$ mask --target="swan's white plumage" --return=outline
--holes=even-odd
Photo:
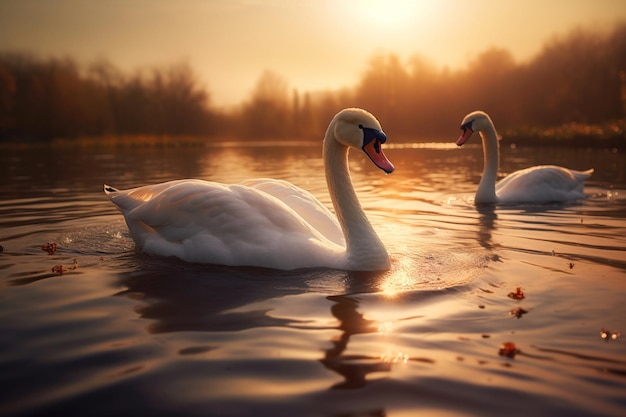
[[[149,253],[165,256],[174,256],[186,261],[227,265],[270,267],[284,270],[312,267],[325,267],[354,270],[380,270],[389,268],[389,260],[387,252],[362,211],[350,182],[347,166],[348,148],[363,149],[377,165],[389,173],[394,169],[380,149],[375,156],[370,155],[364,146],[365,126],[382,135],[376,139],[379,148],[384,139],[379,123],[371,114],[359,109],[346,109],[336,115],[328,129],[324,142],[325,169],[331,197],[340,221],[310,193],[285,181],[266,179],[249,180],[240,184],[224,184],[200,180],[180,180],[126,190],[121,190],[105,185],[105,192],[122,213],[137,247]],[[335,190],[344,190],[341,196]]]
[[[475,195],[475,203],[537,203],[560,202],[584,199],[584,182],[593,173],[593,169],[579,171],[553,165],[536,166],[514,172],[496,183],[499,164],[499,144],[497,132],[491,118],[485,113],[481,111],[475,111],[465,116],[461,124],[462,134],[456,143],[461,147],[474,132],[479,132],[482,140],[484,156],[484,168],[482,177]]]
[[[282,201],[262,191],[239,184],[229,185],[199,180],[180,180],[110,193],[111,199],[124,213],[131,235],[140,248],[149,253],[167,256],[175,256],[186,261],[232,265],[254,265],[290,269],[322,263],[335,268],[344,248],[331,242]],[[302,260],[289,253],[309,253],[310,265],[298,265]]]
[[[345,246],[345,240],[340,226],[336,218],[331,211],[309,192],[286,181],[266,178],[244,180],[241,184],[247,186],[260,190],[273,196],[282,201],[295,211],[308,223],[328,239],[333,242],[339,245]]]

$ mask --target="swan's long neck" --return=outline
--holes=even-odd
[[[488,127],[479,132],[482,140],[484,157],[484,168],[481,180],[478,187],[475,198],[475,202],[480,203],[495,203],[497,199],[495,186],[499,167],[499,145],[496,130],[492,123],[489,123]]]
[[[389,259],[387,251],[367,218],[360,205],[350,177],[348,163],[348,147],[341,144],[333,138],[330,127],[324,140],[323,155],[326,178],[330,196],[339,222],[343,231],[346,242],[346,252],[349,269],[389,269]]]

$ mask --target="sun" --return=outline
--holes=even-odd
[[[442,12],[445,8],[445,3],[433,0],[352,0],[334,3],[341,5],[342,16],[350,16],[362,24],[371,25],[372,31],[381,30],[388,32],[394,32],[405,31],[412,28],[418,27],[430,27],[440,21]]]
[[[412,0],[364,0],[358,2],[359,7],[367,18],[382,25],[388,26],[406,23],[415,18],[415,15],[418,9],[424,2]]]

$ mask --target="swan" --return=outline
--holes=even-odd
[[[475,203],[536,203],[559,202],[584,199],[583,189],[585,180],[590,177],[594,170],[578,171],[558,166],[551,165],[535,166],[514,172],[496,183],[499,164],[499,139],[494,125],[488,114],[482,111],[475,111],[465,116],[461,124],[462,134],[456,142],[457,146],[462,146],[474,132],[479,132],[482,139],[484,155],[484,170],[475,197]]]
[[[164,256],[173,256],[189,262],[218,264],[232,266],[252,266],[287,270],[322,267],[349,270],[372,271],[390,269],[389,254],[362,210],[350,178],[348,163],[349,148],[364,152],[375,165],[387,173],[394,172],[394,167],[384,154],[381,146],[387,139],[378,120],[367,111],[350,107],[337,113],[328,126],[323,143],[323,156],[326,181],[336,216],[310,193],[285,181],[269,179],[256,179],[237,184],[225,184],[195,179],[177,180],[125,190],[120,190],[105,184],[104,192],[123,214],[130,233],[137,247],[147,253]]]

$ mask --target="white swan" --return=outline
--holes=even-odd
[[[497,183],[496,182],[499,164],[499,142],[495,127],[487,113],[480,111],[475,111],[465,116],[461,124],[462,134],[456,142],[457,146],[462,146],[474,132],[479,132],[482,139],[484,158],[484,170],[475,197],[475,203],[536,203],[559,202],[584,199],[583,189],[585,180],[590,177],[594,170],[578,171],[552,165],[536,166],[514,172]]]
[[[105,192],[122,213],[137,247],[149,253],[165,256],[174,256],[186,261],[237,266],[254,266],[288,270],[301,268],[322,267],[350,270],[384,270],[390,267],[388,253],[368,220],[359,203],[349,175],[348,152],[350,148],[362,151],[380,168],[389,174],[395,169],[382,150],[381,145],[387,139],[375,117],[364,110],[352,108],[340,111],[332,120],[326,132],[323,144],[323,156],[328,189],[337,217],[335,218],[326,207],[308,192],[284,181],[264,179],[229,185],[199,180],[179,180],[121,191],[105,184]]]

